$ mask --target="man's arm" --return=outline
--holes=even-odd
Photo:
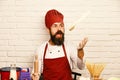
[[[77,50],[78,54],[77,64],[80,69],[84,69],[85,65],[84,61],[83,57],[84,59],[84,49],[83,49],[86,44],[88,40],[88,38],[84,38],[81,42]]]
[[[83,60],[84,54],[84,49],[83,49],[86,44],[88,40],[88,38],[84,38],[79,45],[78,50],[78,57],[82,60]]]
[[[82,49],[78,49],[78,57],[82,60],[83,60],[84,54],[84,52],[83,47]]]

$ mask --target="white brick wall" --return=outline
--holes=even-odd
[[[89,40],[85,48],[85,59],[94,62],[104,62],[107,64],[102,74],[103,77],[108,78],[113,76],[120,77],[120,47],[120,0],[73,0],[75,1],[69,0],[18,0],[0,0],[0,67],[9,66],[11,63],[16,62],[17,66],[28,67],[32,67],[33,54],[38,45],[49,38],[48,34],[45,28],[44,21],[44,16],[47,10],[54,8],[57,9],[63,13],[65,17],[66,33],[66,39],[70,39],[71,40],[76,44],[80,42],[82,38],[88,36]],[[81,16],[87,12],[89,11],[90,13],[87,17],[77,24],[74,30],[70,32],[68,30],[69,26],[75,21],[81,18]]]

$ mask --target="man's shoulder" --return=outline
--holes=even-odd
[[[69,40],[65,40],[64,43],[66,45],[73,45],[73,42]]]
[[[38,44],[38,48],[44,48],[45,46],[48,42],[49,41],[46,41],[42,42],[39,46]]]
[[[65,46],[68,47],[75,47],[75,45],[72,41],[68,40],[67,39],[64,43]]]

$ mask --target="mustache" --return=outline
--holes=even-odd
[[[55,35],[60,34],[65,34],[60,30],[58,31],[57,31]]]

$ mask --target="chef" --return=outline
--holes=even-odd
[[[79,69],[83,69],[85,65],[83,62],[84,52],[83,48],[87,42],[87,38],[85,38],[79,43],[79,47],[74,46],[71,41],[66,41],[64,38],[65,30],[64,21],[64,17],[62,13],[54,9],[52,9],[48,11],[45,16],[45,23],[47,30],[48,31],[50,35],[50,39],[47,41],[46,41],[39,46],[36,52],[38,56],[39,62],[39,73],[37,74],[34,73],[33,72],[32,77],[38,77],[39,79],[39,74],[43,73],[43,80],[72,80],[71,71],[71,69],[76,67],[76,65]]]

